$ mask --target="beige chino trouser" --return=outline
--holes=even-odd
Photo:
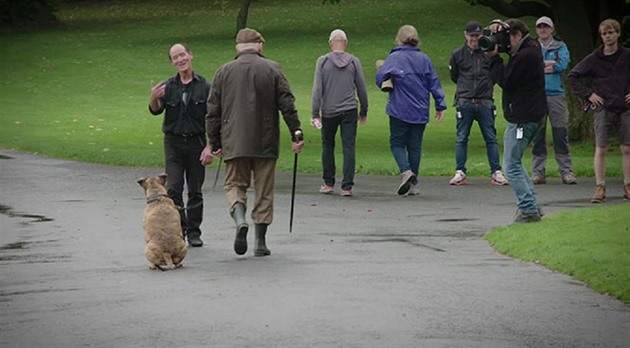
[[[228,204],[231,210],[235,203],[243,203],[247,208],[247,190],[250,186],[253,173],[253,181],[255,192],[255,199],[251,214],[252,219],[255,224],[271,224],[273,219],[273,200],[275,180],[275,174],[276,158],[268,158],[242,157],[233,159],[226,161],[226,175],[224,188]]]

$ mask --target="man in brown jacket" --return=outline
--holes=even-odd
[[[262,53],[265,40],[261,34],[254,30],[246,28],[239,31],[236,37],[236,59],[221,66],[215,74],[207,104],[206,127],[213,154],[222,156],[226,164],[225,192],[230,209],[230,213],[236,224],[236,233],[234,247],[236,254],[243,255],[247,250],[247,234],[249,226],[246,221],[247,193],[253,173],[254,185],[256,194],[251,216],[255,224],[256,233],[254,255],[259,256],[271,255],[265,240],[268,225],[272,223],[273,215],[273,196],[276,160],[279,154],[280,131],[279,112],[281,112],[292,136],[292,151],[299,154],[303,145],[301,137],[301,126],[294,103],[295,98],[279,65],[275,62],[265,58]]]

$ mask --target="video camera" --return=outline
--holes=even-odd
[[[482,31],[482,35],[479,39],[478,43],[481,50],[485,52],[494,50],[495,46],[498,46],[498,52],[509,52],[511,46],[510,41],[510,28],[508,24],[500,20],[494,20],[489,24],[498,24],[501,26],[501,30],[494,33],[493,34],[489,28],[484,28]]]

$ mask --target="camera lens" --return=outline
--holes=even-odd
[[[481,36],[478,42],[480,49],[485,52],[493,50],[498,41],[495,35],[496,34],[492,35],[485,35]]]

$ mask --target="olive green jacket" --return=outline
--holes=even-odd
[[[215,74],[207,103],[206,129],[213,152],[222,148],[224,161],[241,157],[277,158],[279,154],[280,132],[280,123],[279,114],[281,112],[291,134],[300,129],[300,123],[294,103],[295,99],[287,81],[279,65],[254,51],[244,51],[237,55],[236,59],[221,66]]]

